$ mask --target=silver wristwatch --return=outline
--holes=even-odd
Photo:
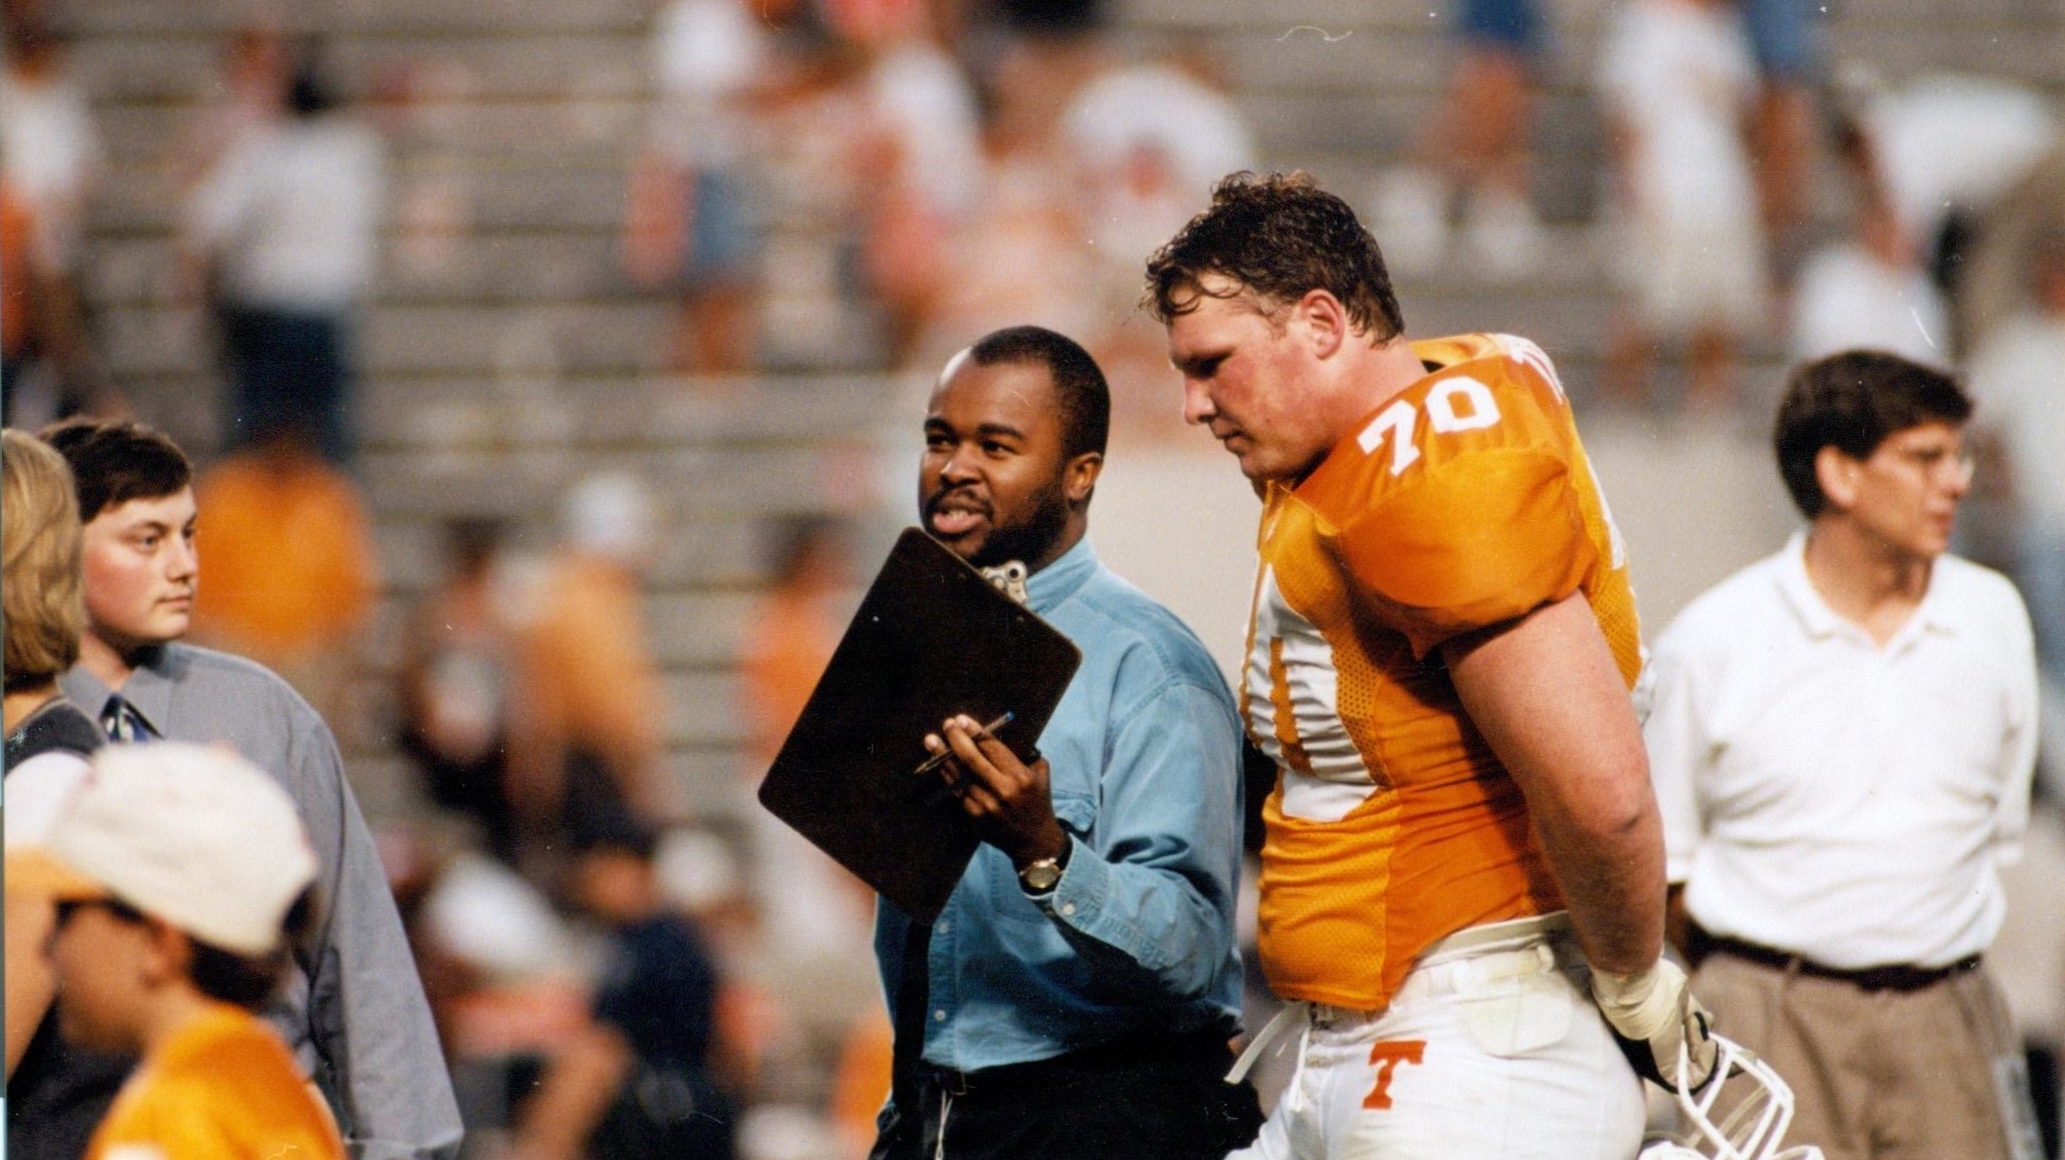
[[[1038,859],[1019,869],[1018,873],[1023,889],[1030,894],[1045,894],[1051,892],[1061,879],[1067,858],[1068,848],[1064,848],[1063,856]]]

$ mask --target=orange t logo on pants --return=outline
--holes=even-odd
[[[1416,1065],[1422,1063],[1426,1041],[1422,1040],[1381,1041],[1373,1044],[1370,1051],[1370,1062],[1378,1067],[1376,1083],[1363,1103],[1364,1108],[1381,1110],[1390,1108],[1393,1102],[1387,1093],[1396,1068],[1402,1060]]]

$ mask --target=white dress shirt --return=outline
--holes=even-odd
[[[365,296],[375,277],[386,184],[384,146],[372,130],[337,112],[289,121],[247,139],[219,164],[193,195],[185,224],[192,241],[220,258],[225,295],[240,305],[319,314],[347,311]]]
[[[1734,575],[1693,602],[1661,638],[1637,694],[1666,833],[1669,879],[1686,885],[1687,912],[1705,929],[1850,969],[1894,963],[1941,967],[1989,947],[2006,908],[1995,864],[2016,858],[2027,817],[2036,738],[2034,657],[2027,614],[2013,586],[1994,572],[1951,556],[1936,560],[1928,592],[1909,620],[1884,647],[1826,606],[1805,571],[1803,534],[1782,551]]]

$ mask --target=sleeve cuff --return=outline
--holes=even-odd
[[[1082,927],[1096,910],[1096,900],[1102,898],[1104,881],[1109,867],[1072,832],[1069,836],[1070,849],[1060,878],[1053,889],[1041,894],[1027,894],[1028,898],[1050,918],[1078,928]]]

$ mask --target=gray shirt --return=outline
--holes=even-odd
[[[284,680],[260,665],[232,655],[175,643],[150,650],[120,691],[153,733],[166,739],[202,743],[225,742],[278,779],[294,800],[318,856],[323,917],[267,1015],[336,1107],[351,1153],[364,1160],[451,1156],[461,1143],[462,1127],[439,1042],[388,884],[328,726]],[[97,718],[113,692],[80,666],[59,681],[67,697]]]

